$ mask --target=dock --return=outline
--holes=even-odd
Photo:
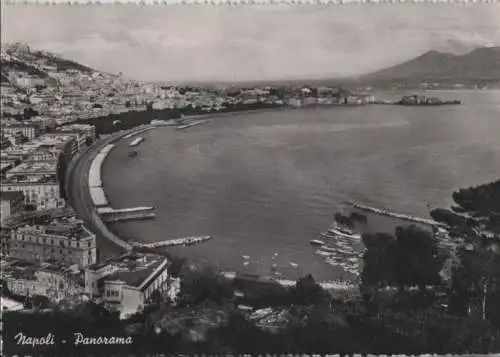
[[[181,125],[176,126],[176,129],[179,130],[186,129],[194,126],[203,124],[208,122],[211,120],[205,119],[207,120],[202,120],[196,121]]]
[[[376,214],[395,218],[411,222],[425,224],[430,226],[439,227],[446,227],[445,225],[439,222],[429,219],[408,215],[403,214],[390,211],[389,210],[376,208],[354,202],[349,202],[353,207],[364,211]]]
[[[101,207],[97,209],[97,212],[101,217],[104,222],[110,223],[122,221],[150,219],[155,218],[155,214],[153,213],[154,207],[139,207],[118,209],[114,209],[110,207]]]
[[[165,240],[151,243],[139,243],[137,242],[133,244],[142,248],[155,248],[184,245],[184,246],[196,244],[212,239],[212,236],[192,236],[194,237],[189,237],[174,239]]]

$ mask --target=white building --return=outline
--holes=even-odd
[[[38,127],[34,125],[29,125],[18,123],[16,124],[10,124],[2,127],[2,131],[4,135],[13,134],[17,132],[21,132],[22,135],[28,139],[31,140],[35,138],[39,135],[40,132]]]
[[[85,273],[85,289],[88,294],[103,301],[108,307],[122,312],[122,314],[130,314],[141,310],[148,302],[155,291],[157,291],[163,296],[168,296],[174,280],[168,277],[168,269],[170,262],[164,257],[152,254],[146,254],[128,253],[105,262],[87,267]]]

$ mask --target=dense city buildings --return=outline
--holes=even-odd
[[[17,222],[7,226],[3,229],[9,229],[10,233],[6,241],[5,253],[11,257],[33,262],[55,261],[64,263],[70,265],[75,265],[82,267],[95,263],[97,261],[96,238],[81,222],[74,219],[55,220],[47,224],[28,225],[23,222]]]
[[[24,209],[24,194],[20,191],[14,191],[12,192],[1,192],[0,197],[0,220],[3,221],[11,216],[16,214],[20,212]]]
[[[19,260],[14,258],[2,259],[3,273],[3,277],[10,292],[15,295],[27,297],[37,295],[45,296],[52,301],[60,301],[64,299],[73,300],[81,297],[84,293],[82,274],[80,270],[71,269],[65,266],[52,263],[42,263],[38,264]]]

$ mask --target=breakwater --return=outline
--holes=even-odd
[[[156,248],[174,246],[185,245],[183,246],[196,244],[212,239],[212,236],[198,236],[196,237],[186,237],[182,238],[165,240],[152,243],[142,243],[136,242],[132,243],[134,246],[142,248]]]

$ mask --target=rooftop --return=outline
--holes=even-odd
[[[85,238],[90,237],[91,233],[84,228],[83,224],[79,223],[63,223],[57,220],[53,220],[50,224],[46,225],[26,225],[19,229],[32,230],[37,231],[43,234],[62,236],[66,237],[70,239],[75,239],[79,240]]]
[[[25,162],[10,170],[7,174],[16,174],[21,173],[34,174],[38,174],[55,173],[57,170],[57,163],[50,161],[39,161],[35,162]]]
[[[1,181],[1,185],[54,185],[58,184],[57,178],[54,172],[54,174],[47,175],[36,177],[36,179],[20,174],[18,174]]]
[[[146,254],[130,253],[111,259],[106,262],[95,264],[89,268],[96,270],[108,265],[112,265],[118,268],[116,272],[101,279],[104,281],[122,281],[130,286],[136,287],[140,287],[146,280],[160,265],[166,261],[165,257],[153,254]]]

